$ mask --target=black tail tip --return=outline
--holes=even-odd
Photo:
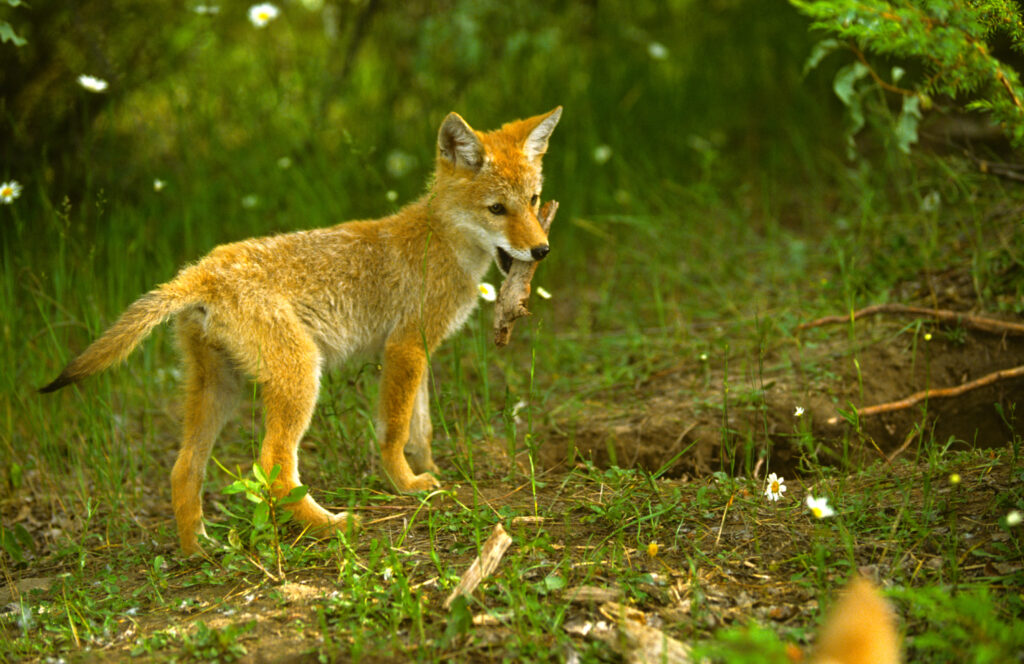
[[[47,394],[58,390],[73,382],[74,381],[62,373],[61,375],[47,385],[38,389],[38,392],[42,394]]]

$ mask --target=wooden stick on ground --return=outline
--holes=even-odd
[[[937,388],[920,391],[900,400],[875,405],[857,410],[858,417],[865,417],[905,409],[927,399],[955,397],[972,390],[1003,380],[1020,377],[1024,377],[1024,365],[1013,368],[993,372],[973,381],[958,386],[947,388]],[[828,419],[828,424],[837,424],[839,420],[838,416]]]
[[[469,597],[482,580],[491,574],[512,542],[511,538],[500,524],[496,524],[491,535],[482,546],[480,555],[473,562],[463,575],[459,583],[445,601],[443,605],[445,609],[449,609],[457,596],[462,595]]]
[[[957,325],[961,325],[982,331],[999,334],[1004,333],[1024,336],[1024,325],[992,318],[983,317],[950,310],[924,308],[892,303],[869,306],[856,311],[849,315],[838,315],[825,317],[799,325],[796,329],[801,330],[832,324],[840,324],[868,316],[886,313],[904,315],[909,315],[932,318],[940,322]]]
[[[511,337],[514,320],[530,314],[526,306],[531,291],[530,282],[538,264],[536,261],[522,261],[514,259],[506,277],[502,283],[495,303],[494,318],[494,339],[496,346],[501,347],[507,345]],[[547,234],[558,208],[558,201],[552,200],[543,205],[538,216],[542,228]]]

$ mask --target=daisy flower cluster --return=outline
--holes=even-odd
[[[780,477],[775,473],[770,473],[766,479],[764,494],[767,500],[776,502],[782,499],[783,495],[787,489],[784,478]],[[833,516],[835,513],[831,506],[829,506],[827,497],[817,498],[809,494],[806,498],[806,504],[816,518],[821,519]]]

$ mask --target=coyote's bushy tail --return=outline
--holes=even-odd
[[[38,391],[49,393],[90,376],[126,359],[143,339],[156,327],[172,316],[198,301],[198,296],[183,287],[180,278],[158,287],[142,296],[127,308],[113,325],[109,328],[84,351],[67,365],[58,377]]]
[[[811,660],[812,664],[897,664],[901,661],[900,642],[892,609],[869,582],[858,577],[850,583],[844,595],[834,607],[819,637],[815,656]]]

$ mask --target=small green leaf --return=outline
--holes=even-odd
[[[295,487],[284,497],[279,500],[279,504],[284,505],[292,504],[301,500],[308,494],[308,487],[301,485]]]
[[[14,525],[13,530],[13,534],[15,538],[21,546],[23,550],[35,551],[35,544],[34,540],[29,532],[22,524],[19,523]]]
[[[869,73],[868,67],[860,62],[853,62],[843,67],[837,72],[833,82],[833,88],[835,93],[844,104],[849,107],[853,105],[856,95],[855,84]]]
[[[544,584],[545,588],[548,592],[563,589],[566,585],[566,580],[564,577],[554,574],[549,574],[544,579]]]
[[[264,472],[262,468],[258,463],[253,463],[253,474],[259,482],[265,485],[269,484],[267,477]]]
[[[460,594],[453,601],[450,607],[450,611],[446,627],[441,639],[442,647],[448,648],[464,635],[467,634],[472,624],[472,612],[470,611],[466,597]]]
[[[803,75],[805,76],[813,69],[818,66],[823,59],[833,52],[842,47],[842,43],[836,39],[830,38],[818,42],[812,49],[810,54],[804,64]]]
[[[8,531],[6,528],[0,527],[0,548],[8,554],[15,562],[20,563],[24,562],[24,552],[11,531]]]
[[[12,42],[17,48],[25,45],[28,41],[16,34],[10,24],[5,21],[0,21],[0,42]]]
[[[222,489],[222,493],[227,494],[232,494],[241,492],[246,491],[246,486],[243,481],[238,480],[227,486]]]
[[[897,120],[894,132],[897,141],[897,145],[901,152],[909,154],[911,145],[918,141],[918,125],[922,116],[919,107],[919,99],[915,96],[905,96],[903,100],[902,110]]]
[[[258,529],[263,527],[269,522],[269,504],[265,502],[259,502],[253,510],[253,524]]]

